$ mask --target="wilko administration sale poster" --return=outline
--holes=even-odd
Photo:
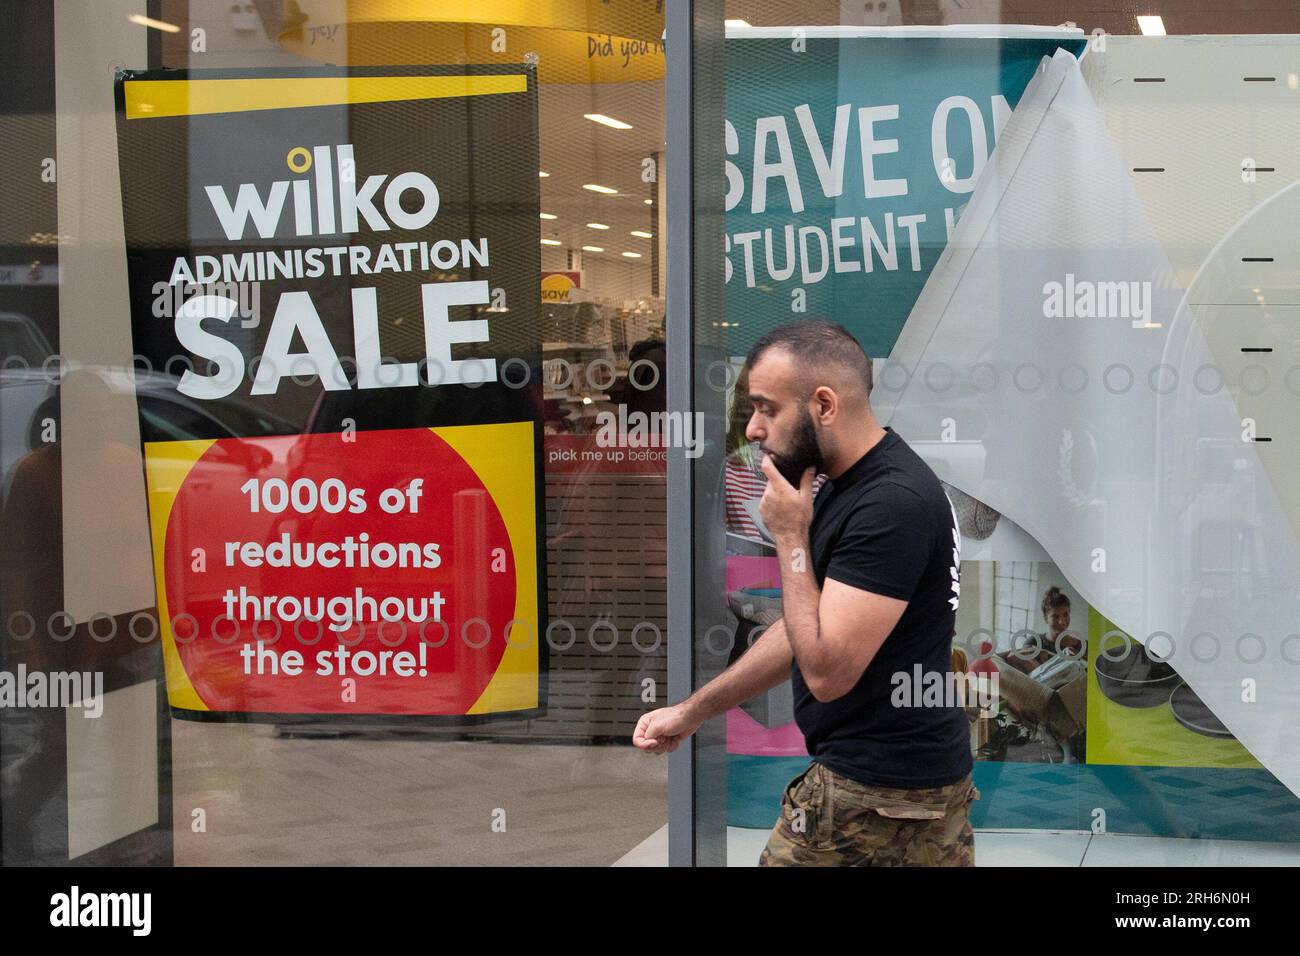
[[[537,214],[536,81],[531,69],[457,67],[359,70],[160,72],[121,74],[117,81],[117,120],[139,412],[169,699],[179,716],[273,720],[321,715],[465,720],[541,714],[545,697],[545,577],[542,541]]]

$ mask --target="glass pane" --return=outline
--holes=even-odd
[[[656,4],[163,0],[151,3],[37,3],[6,19],[3,118],[7,126],[0,271],[3,416],[4,670],[46,675],[62,696],[1,707],[3,863],[605,865],[666,860],[666,764],[630,746],[637,719],[667,696],[663,268],[664,20]]]
[[[1299,658],[1294,634],[1300,554],[1285,432],[1297,372],[1288,326],[1296,285],[1282,265],[1295,242],[1287,210],[1299,171],[1289,159],[1298,114],[1295,9],[1237,10],[1178,4],[728,1],[697,24],[696,398],[711,423],[716,454],[695,464],[697,685],[730,663],[737,674],[760,680],[753,640],[792,611],[789,579],[757,505],[769,485],[762,457],[793,455],[798,415],[747,399],[747,352],[766,334],[790,324],[829,319],[846,330],[871,360],[870,413],[827,419],[818,385],[834,390],[838,366],[817,345],[773,347],[787,358],[802,348],[819,359],[775,380],[809,416],[807,459],[820,473],[809,549],[815,599],[796,598],[806,608],[857,578],[857,592],[916,594],[896,626],[820,618],[823,637],[841,628],[880,646],[865,667],[861,656],[818,667],[812,630],[795,681],[772,678],[772,687],[732,704],[705,727],[716,743],[700,763],[696,798],[725,800],[726,862],[751,866],[766,848],[789,857],[793,840],[814,858],[851,854],[828,793],[949,781],[965,753],[979,798],[968,805],[974,830],[1075,830],[1073,866],[1096,836],[1141,835],[1280,843],[1294,840],[1300,792],[1290,693]],[[892,441],[925,464],[895,481],[922,495],[937,480],[961,539],[954,607],[945,617],[934,587],[949,548],[940,506],[933,521],[865,517],[899,502],[876,487],[846,518],[842,498],[864,472],[900,467]],[[974,838],[979,863],[1017,862],[1030,840]],[[931,747],[939,725],[931,712],[961,713],[969,734]],[[701,823],[696,842],[722,853],[718,820]],[[893,585],[912,561],[919,591]],[[1114,840],[1090,845],[1103,854],[1127,852]],[[926,702],[927,679],[946,692]]]

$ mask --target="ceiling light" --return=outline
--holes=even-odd
[[[596,246],[592,245],[585,245],[581,247],[583,251],[591,252],[596,253],[600,253],[605,251],[603,247]]]
[[[1166,32],[1163,22],[1162,17],[1157,15],[1136,16],[1141,33],[1147,36],[1165,36]]]
[[[653,238],[653,234],[642,230],[632,230],[630,235],[645,239],[649,239]]]
[[[541,240],[541,244],[552,246],[558,246],[562,244],[560,240],[555,239],[543,238]]]
[[[596,222],[587,222],[587,227],[599,230],[606,230],[610,228],[608,225],[602,223]]]
[[[544,171],[539,170],[539,178],[547,178],[551,175]]]
[[[631,125],[603,114],[595,113],[584,114],[584,118],[592,121],[615,129],[624,130],[633,128]]]
[[[132,14],[128,16],[128,21],[145,27],[157,29],[164,32],[173,33],[179,33],[180,27],[171,23],[155,19],[139,14]]]
[[[646,198],[648,199],[643,200],[644,204],[649,205],[653,205],[654,200],[652,199]]]
[[[642,254],[635,252],[631,252],[625,251],[620,254],[624,257],[631,258],[640,258]]]
[[[617,194],[618,190],[606,186],[594,184],[584,184],[582,188],[598,193],[612,195]]]
[[[541,212],[539,214],[541,219],[546,220],[556,220],[557,216],[549,213]]]

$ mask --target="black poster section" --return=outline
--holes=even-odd
[[[531,67],[415,66],[383,68],[126,72],[117,78],[117,123],[142,439],[147,457],[151,442],[326,435],[523,422],[531,426],[537,606],[533,635],[545,634],[546,595],[541,443],[541,356],[537,290],[540,272],[536,78]],[[459,722],[540,715],[545,709],[546,643],[538,640],[537,707],[479,714],[420,714],[416,719]],[[175,711],[178,716],[300,721],[339,711],[248,708]],[[217,80],[246,82],[246,99],[203,91]],[[283,108],[266,98],[278,81],[295,81]],[[191,92],[179,97],[155,82],[187,83]],[[329,101],[344,77],[349,102]],[[361,708],[369,722],[395,715]],[[158,513],[153,513],[155,550],[159,547]],[[442,79],[441,93],[420,82]]]
[[[541,354],[537,321],[540,254],[534,227],[539,207],[536,88],[533,70],[520,67],[529,95],[478,95],[186,115],[140,120],[125,119],[124,81],[471,75],[502,75],[501,67],[387,67],[298,70],[149,71],[124,73],[118,81],[118,131],[137,365],[174,377],[202,359],[182,347],[158,314],[183,290],[184,272],[167,292],[157,285],[171,282],[177,257],[183,257],[199,282],[246,281],[242,261],[215,274],[194,268],[197,258],[281,250],[322,250],[292,267],[303,274],[323,265],[324,275],[257,279],[260,316],[255,327],[245,314],[220,334],[244,353],[245,375],[230,397],[279,419],[282,432],[338,430],[340,419],[352,416],[360,429],[482,423],[536,418],[541,379],[533,373],[529,387],[515,388],[498,379],[475,387],[438,385],[438,373],[421,370],[421,380],[439,387],[326,391],[318,380],[302,386],[285,377],[272,395],[252,394],[252,383],[280,295],[306,290],[349,376],[355,355],[350,294],[354,286],[376,289],[380,345],[383,356],[401,363],[425,359],[420,281],[489,279],[508,312],[474,314],[491,317],[491,341],[456,346],[453,359],[521,359],[536,373]],[[339,190],[338,145],[351,144],[357,183],[379,174],[388,178],[370,196],[370,206],[389,229],[375,230],[364,207],[356,215],[357,232],[344,232],[344,212],[333,197],[333,231],[320,232],[320,164],[299,176],[286,163],[290,150],[330,146],[329,189]],[[250,184],[249,204],[267,200],[275,182],[307,181],[312,188],[306,212],[300,208],[298,189],[288,187],[271,238],[260,236],[252,215],[242,219],[243,235],[229,240],[207,194],[207,186],[223,186],[226,201],[238,211],[239,187]],[[421,229],[405,230],[388,221],[385,204],[394,176],[421,171],[437,185],[436,216]],[[455,266],[437,267],[454,256],[444,246],[425,263],[420,248],[392,250],[401,271],[379,266],[378,246],[424,242],[428,250],[441,239],[457,245]],[[460,254],[461,239],[487,239],[492,267]],[[325,252],[341,246],[371,249],[365,267],[355,266],[350,255]],[[401,206],[418,212],[420,194],[414,188],[401,194]],[[299,236],[295,227],[299,214],[312,215],[311,232]],[[144,441],[174,438],[145,424]],[[513,385],[526,377],[516,364],[504,374]]]

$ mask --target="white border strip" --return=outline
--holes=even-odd
[[[908,38],[995,38],[999,39],[1040,38],[1079,39],[1088,37],[1082,28],[1052,26],[985,24],[961,24],[957,25],[889,27],[846,26],[829,25],[765,27],[727,26],[726,39],[789,39],[798,31],[807,38],[834,38],[839,39],[869,37]]]

